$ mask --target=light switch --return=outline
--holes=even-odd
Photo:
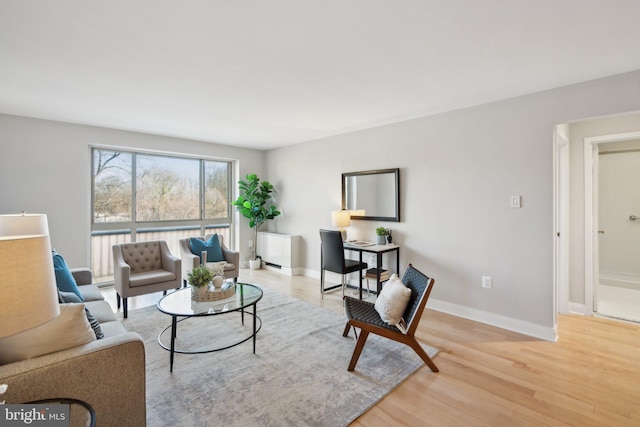
[[[510,203],[511,208],[520,208],[521,206],[521,196],[511,196]]]
[[[485,288],[491,288],[492,286],[492,278],[489,276],[482,276],[482,287]]]

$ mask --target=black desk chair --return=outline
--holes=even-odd
[[[324,230],[320,229],[321,245],[321,290],[322,298],[326,291],[342,287],[343,297],[346,284],[345,278],[346,274],[360,271],[360,286],[362,286],[362,280],[364,277],[360,270],[366,270],[368,266],[366,263],[355,260],[345,259],[343,242],[341,232],[336,230]],[[341,284],[325,288],[324,284],[325,270],[336,273],[341,274]]]

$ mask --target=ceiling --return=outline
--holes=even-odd
[[[471,106],[640,69],[640,0],[621,0],[245,0],[241,1],[201,0],[166,1],[157,0],[1,0],[0,5],[0,112],[4,113],[164,135],[260,149],[270,149],[408,119]]]

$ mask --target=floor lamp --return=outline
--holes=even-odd
[[[43,324],[51,320],[60,314],[47,219],[47,215],[23,214],[21,215],[0,215],[0,337],[7,337]]]

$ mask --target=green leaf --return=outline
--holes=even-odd
[[[274,205],[267,206],[267,202],[272,198],[271,194],[275,187],[268,181],[261,181],[256,174],[247,174],[244,180],[238,181],[239,195],[237,199],[232,203],[242,215],[248,219],[250,228],[258,229],[265,221],[272,219],[281,214]]]

